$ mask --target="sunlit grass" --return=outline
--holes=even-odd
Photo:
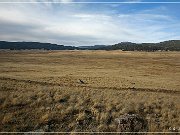
[[[0,72],[0,119],[2,120],[0,126],[0,131],[84,131],[118,131],[117,126],[114,120],[127,113],[133,113],[138,114],[148,121],[148,131],[154,132],[161,131],[169,131],[170,127],[180,128],[179,116],[180,112],[179,97],[180,96],[179,89],[179,68],[180,64],[177,60],[180,56],[179,52],[165,52],[151,53],[141,52],[99,51],[78,51],[70,52],[63,51],[61,52],[6,52],[0,53],[1,57]],[[80,84],[79,79],[83,80],[85,84]]]

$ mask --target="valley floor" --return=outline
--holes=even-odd
[[[42,131],[57,131],[70,132],[74,131],[102,132],[115,132],[119,130],[114,120],[127,113],[131,113],[138,114],[148,121],[148,132],[168,132],[173,130],[180,131],[180,59],[180,52],[135,52],[113,51],[34,51],[0,51],[0,117],[1,121],[0,128],[0,132],[7,131]]]

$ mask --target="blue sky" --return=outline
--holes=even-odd
[[[138,3],[141,2],[157,2],[157,0],[112,0],[114,1],[106,0],[89,0],[89,2],[138,2],[136,3],[68,3],[71,2],[88,2],[81,0],[49,0],[49,3],[37,3],[38,0],[30,0],[25,2],[32,2],[30,3],[19,3],[24,1],[16,0],[17,4],[12,2],[16,2],[12,0],[8,3],[0,3],[0,40],[15,41],[31,41],[48,42],[60,44],[78,46],[82,45],[113,44],[126,41],[135,42],[158,42],[166,40],[180,39],[180,3]],[[158,0],[158,2],[179,2],[176,0]],[[63,3],[56,3],[57,1]],[[0,0],[0,2],[4,1]]]

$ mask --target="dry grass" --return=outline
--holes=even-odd
[[[169,131],[169,127],[175,127],[177,131],[180,127],[180,99],[180,60],[180,52],[132,52],[110,51],[16,51],[6,52],[0,51],[0,119],[2,120],[0,126],[0,131],[84,131],[108,131],[112,132],[118,130],[114,122],[115,119],[126,113],[136,113],[147,119],[149,131]],[[80,83],[79,79],[83,80],[85,84]]]

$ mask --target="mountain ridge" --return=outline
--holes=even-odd
[[[20,50],[22,50],[38,49],[51,50],[113,50],[132,51],[159,51],[157,50],[166,51],[180,51],[180,40],[168,40],[170,41],[165,41],[157,43],[138,43],[126,42],[122,42],[112,45],[103,45],[85,46],[81,46],[77,47],[71,46],[67,46],[55,44],[50,43],[32,42],[14,42],[4,41],[0,41],[0,49]]]
[[[67,46],[55,44],[49,43],[33,42],[12,42],[4,41],[0,41],[0,49],[4,49],[17,50],[35,49],[53,50],[74,50],[79,48],[72,46]]]
[[[101,48],[97,48],[100,50],[115,50],[132,51],[156,51],[160,50],[165,51],[180,51],[180,40],[168,40],[170,41],[165,41],[157,43],[137,43],[127,42],[123,42],[113,45],[108,46]]]

